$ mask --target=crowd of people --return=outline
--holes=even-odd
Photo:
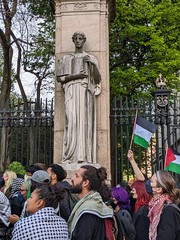
[[[0,239],[25,240],[51,240],[62,240],[66,239],[79,240],[175,240],[180,240],[180,191],[171,173],[167,171],[162,170],[155,172],[149,180],[145,178],[135,162],[133,152],[129,150],[127,156],[134,171],[135,178],[125,186],[120,185],[113,187],[107,184],[107,172],[103,166],[98,169],[91,165],[83,165],[77,170],[72,178],[70,183],[66,180],[67,174],[65,170],[58,164],[52,164],[46,167],[44,164],[35,164],[28,167],[24,176],[20,176],[12,171],[5,171],[0,179]]]

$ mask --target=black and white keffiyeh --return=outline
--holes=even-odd
[[[7,197],[6,198],[5,194],[0,191],[0,221],[7,226],[9,226],[9,222],[8,218],[11,214],[11,210],[9,201]]]
[[[12,180],[11,187],[11,193],[10,197],[14,197],[20,190],[20,188],[24,181],[24,179],[20,178],[16,178]]]
[[[67,240],[68,238],[68,230],[66,221],[60,217],[56,215],[54,208],[50,207],[45,207],[34,214],[28,217],[22,219],[16,223],[12,234],[12,240],[42,240]]]

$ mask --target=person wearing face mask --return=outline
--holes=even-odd
[[[135,177],[134,182],[135,180],[140,181],[144,181],[145,183],[145,188],[147,193],[151,195],[152,195],[152,190],[150,182],[150,179],[145,178],[145,176],[140,169],[137,164],[134,158],[134,154],[132,150],[128,150],[127,157],[133,169]],[[132,194],[131,192],[130,198],[131,204],[131,208],[134,209],[134,207],[136,199],[134,198],[132,198]]]
[[[133,198],[136,199],[135,205],[134,206],[133,221],[136,231],[136,240],[149,240],[149,227],[148,208],[148,204],[152,197],[151,195],[147,193],[145,185],[145,181],[141,181],[135,180],[131,186],[132,190],[131,192]]]
[[[26,170],[26,172],[24,176],[24,179],[26,182],[29,178],[30,180],[32,176],[36,171],[41,170],[47,171],[47,166],[43,163],[34,163],[36,164],[29,165]]]
[[[117,220],[118,224],[118,228],[120,228],[121,229],[122,237],[117,239],[122,239],[135,240],[136,232],[135,228],[133,224],[132,219],[130,212],[130,202],[128,193],[125,188],[121,187],[113,187],[111,190],[111,194],[112,198],[110,202],[110,204],[114,210],[114,214]]]
[[[177,205],[180,203],[180,190],[176,187],[176,183],[174,179],[169,172],[161,170],[153,174],[151,180],[151,184],[153,196],[152,200],[149,203],[149,212],[148,216],[150,220],[149,233],[149,240],[180,240],[180,210]]]
[[[20,187],[19,191],[15,193],[13,197],[10,201],[11,205],[11,212],[13,214],[9,216],[9,221],[12,223],[10,224],[15,224],[19,219],[22,212],[23,208],[24,205],[26,200],[30,197],[30,181],[24,181],[20,186]]]

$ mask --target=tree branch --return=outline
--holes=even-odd
[[[18,51],[17,67],[17,71],[15,77],[18,83],[21,93],[25,106],[25,109],[28,110],[28,100],[24,90],[24,88],[22,84],[21,77],[20,79],[20,74],[21,64],[22,52],[20,44],[19,44],[17,39],[13,32],[11,30],[11,35],[13,39],[16,44]]]

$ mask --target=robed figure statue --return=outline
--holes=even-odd
[[[96,96],[100,94],[101,90],[99,84],[101,80],[101,76],[98,67],[98,63],[95,57],[83,51],[83,47],[86,40],[86,35],[82,32],[78,31],[73,34],[72,39],[76,48],[74,53],[67,54],[61,59],[58,67],[59,69],[57,73],[57,81],[62,83],[65,95],[65,125],[64,129],[63,150],[62,162],[73,163],[97,163],[96,154]]]

